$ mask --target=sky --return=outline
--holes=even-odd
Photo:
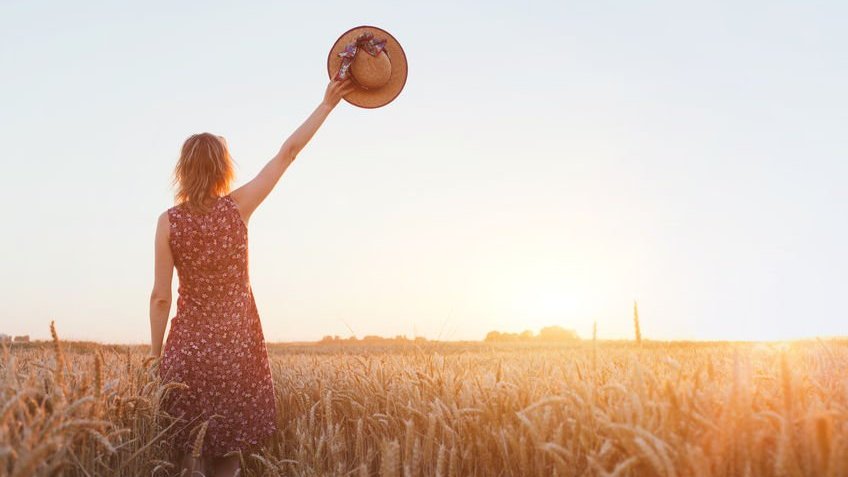
[[[341,103],[250,220],[250,277],[267,342],[316,340],[325,335],[401,335],[453,340],[482,339],[491,330],[514,332],[558,324],[588,338],[596,321],[600,338],[631,338],[633,301],[638,300],[643,337],[655,339],[768,340],[848,334],[844,297],[848,288],[848,134],[848,39],[846,2],[379,2],[53,2],[8,0],[0,3],[0,135],[4,216],[0,245],[0,332],[48,339],[51,319],[62,338],[117,343],[150,343],[148,309],[153,277],[153,240],[157,216],[174,203],[171,176],[183,140],[205,130],[226,137],[237,166],[237,187],[253,177],[321,100],[327,82],[326,55],[339,34],[364,23],[388,29],[403,46],[410,66],[406,88],[392,104],[372,111]]]

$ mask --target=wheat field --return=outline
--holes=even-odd
[[[244,475],[511,476],[848,476],[848,342],[818,341],[771,344],[739,343],[584,342],[563,345],[452,343],[377,347],[269,345],[277,397],[280,433],[260,452],[241,456]],[[53,342],[7,345],[2,358],[0,428],[0,474],[15,476],[177,476],[167,449],[174,422],[159,410],[160,398],[176,385],[162,386],[157,379],[157,361],[147,356],[147,348],[62,342],[55,333]]]

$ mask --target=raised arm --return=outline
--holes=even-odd
[[[151,351],[152,356],[160,357],[166,326],[168,321],[172,300],[171,292],[174,264],[169,242],[169,219],[166,211],[158,219],[155,237],[155,250],[154,283],[150,299]]]
[[[294,132],[282,145],[277,153],[252,180],[232,192],[231,196],[238,206],[243,220],[247,223],[252,213],[267,196],[277,183],[282,175],[319,128],[330,113],[343,97],[352,91],[354,87],[348,79],[331,81],[326,90],[323,100],[306,120]]]

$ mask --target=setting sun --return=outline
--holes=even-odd
[[[510,312],[522,319],[516,326],[523,326],[535,329],[545,324],[567,326],[573,326],[576,321],[582,321],[586,318],[587,310],[582,307],[573,284],[569,284],[564,281],[549,281],[525,284],[514,290],[515,295]]]

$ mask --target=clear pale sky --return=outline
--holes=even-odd
[[[361,110],[342,102],[253,217],[250,226],[251,279],[267,341],[315,340],[325,335],[373,334],[480,340],[490,330],[517,331],[561,324],[588,338],[595,320],[604,339],[632,336],[632,301],[638,298],[644,336],[657,339],[763,339],[847,335],[848,243],[848,58],[845,2],[409,2],[136,2],[0,2],[0,135],[4,214],[0,246],[0,332],[48,338],[51,319],[65,338],[125,343],[149,343],[148,303],[153,273],[153,239],[157,215],[174,204],[169,180],[183,140],[197,131],[225,135],[238,166],[237,186],[252,178],[321,99],[327,81],[326,54],[337,36],[352,26],[369,23],[389,30],[403,44],[409,60],[409,79],[401,97],[384,109]]]

